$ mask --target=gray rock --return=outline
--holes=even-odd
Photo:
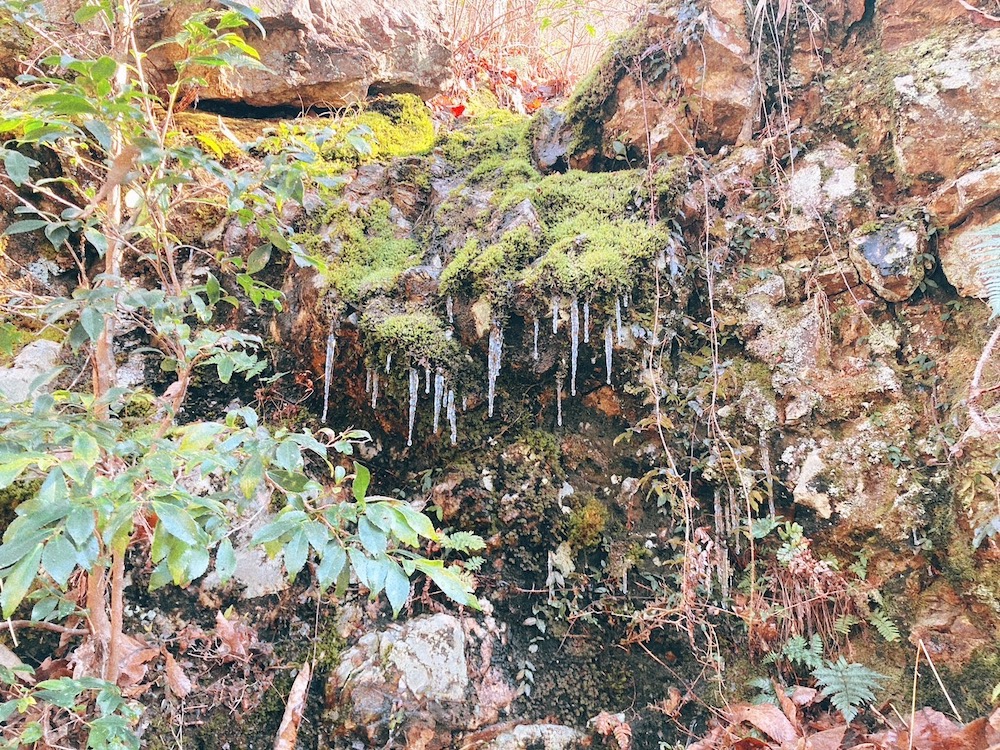
[[[568,166],[567,159],[568,150],[572,136],[572,131],[565,124],[565,115],[551,108],[543,108],[535,115],[535,120],[532,124],[532,155],[538,170],[545,174],[557,171],[565,171]]]
[[[889,223],[870,233],[855,232],[850,241],[850,256],[861,279],[881,297],[890,302],[900,302],[906,300],[917,290],[925,275],[924,255],[928,252],[926,234],[905,223]]]
[[[26,345],[15,358],[13,367],[0,368],[0,396],[12,403],[19,403],[27,400],[31,394],[30,385],[44,374],[51,373],[56,368],[61,348],[59,343],[46,340],[37,340]]]
[[[570,750],[581,747],[585,736],[577,730],[563,725],[549,724],[532,724],[519,726],[498,736],[494,740],[483,746],[483,750]]]

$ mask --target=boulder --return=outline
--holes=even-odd
[[[974,210],[994,201],[1000,199],[1000,162],[987,168],[970,172],[949,183],[937,192],[929,206],[931,212],[938,224],[945,227],[954,227],[969,217]]]
[[[890,302],[901,302],[907,299],[917,290],[925,275],[925,261],[927,250],[927,235],[906,223],[886,223],[872,232],[856,231],[850,242],[850,256],[861,279],[881,297]]]
[[[515,727],[511,730],[498,735],[495,739],[483,746],[482,750],[573,750],[584,747],[585,735],[576,730],[566,726],[553,724],[529,724]]]
[[[932,35],[898,52],[899,61],[908,72],[893,79],[897,110],[895,151],[900,177],[906,177],[920,185],[933,185],[956,178],[991,161],[1000,146],[1000,67],[996,63],[1000,50],[1000,28],[987,31],[971,29],[953,39]]]
[[[376,93],[415,93],[427,99],[439,92],[447,80],[453,47],[447,32],[442,0],[265,0],[258,4],[260,21],[267,34],[263,37],[252,27],[245,31],[246,40],[257,50],[266,69],[251,68],[212,70],[207,72],[208,85],[199,92],[200,99],[259,107],[343,107]],[[146,25],[142,32],[148,40],[157,40],[174,34],[191,11],[191,6],[178,6]],[[173,64],[178,48],[172,45],[155,50],[150,59],[168,81],[173,74]]]
[[[14,361],[13,366],[0,368],[0,397],[12,403],[18,403],[27,400],[31,395],[30,387],[39,377],[52,372],[57,365],[62,346],[56,342],[42,339],[31,342],[20,351]]]

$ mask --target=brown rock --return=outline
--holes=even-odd
[[[622,414],[622,406],[617,394],[610,386],[604,386],[594,391],[589,393],[584,396],[583,402],[586,407],[600,412],[606,416],[611,417],[616,417]]]
[[[941,0],[884,0],[878,6],[878,16],[881,20],[882,46],[885,51],[891,51],[927,37],[929,30],[941,28],[957,18],[966,16],[967,12],[956,2],[941,2]]]
[[[901,173],[918,183],[931,184],[954,179],[993,159],[1000,145],[1000,69],[996,62],[1000,53],[1000,29],[986,31],[971,29],[954,39],[933,38],[913,44],[899,52],[899,60],[909,72],[893,79],[898,111],[896,126],[895,152]]]
[[[967,173],[947,185],[936,193],[929,207],[938,223],[946,227],[953,227],[965,220],[976,209],[1000,198],[1000,163],[988,168]]]
[[[409,92],[428,98],[439,92],[447,79],[452,51],[441,0],[264,0],[259,7],[260,20],[267,33],[263,39],[255,29],[246,31],[247,41],[259,51],[261,63],[269,69],[213,70],[207,74],[208,86],[200,92],[201,99],[246,104],[257,107],[286,106],[297,109],[315,106],[343,107],[374,93]],[[144,27],[143,34],[155,41],[174,34],[192,10],[189,5],[170,9],[163,18]],[[158,49],[151,60],[167,80],[173,75],[172,55],[178,52],[176,45]]]

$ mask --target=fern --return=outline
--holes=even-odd
[[[797,663],[809,669],[815,669],[821,666],[824,647],[822,640],[818,633],[813,633],[808,643],[802,635],[792,636],[784,645],[781,653],[793,663]]]
[[[870,613],[869,617],[869,621],[876,629],[886,642],[893,643],[901,639],[901,635],[895,623],[882,610],[875,610]]]
[[[822,695],[829,697],[834,707],[840,711],[847,722],[851,722],[857,715],[860,707],[875,700],[874,691],[882,688],[880,681],[887,679],[884,675],[877,673],[858,663],[849,663],[841,656],[836,662],[826,661],[824,665],[816,668],[812,673],[821,689]]]
[[[983,259],[979,269],[979,275],[984,284],[988,297],[988,302],[994,316],[1000,315],[1000,221],[978,231],[979,239],[976,245],[976,249]]]

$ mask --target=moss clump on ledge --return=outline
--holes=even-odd
[[[378,363],[384,363],[387,356],[391,355],[402,367],[415,365],[439,367],[450,370],[462,352],[440,320],[431,313],[421,311],[413,312],[391,312],[378,305],[373,305],[362,317],[360,327],[368,354]]]
[[[336,203],[318,223],[328,223],[329,240],[325,241],[314,235],[313,239],[301,236],[296,238],[309,252],[332,255],[326,273],[329,282],[345,300],[359,302],[375,294],[387,292],[394,288],[401,273],[419,261],[419,251],[416,240],[396,237],[396,226],[390,217],[391,207],[387,200],[374,200],[368,209],[351,214],[345,203]]]

